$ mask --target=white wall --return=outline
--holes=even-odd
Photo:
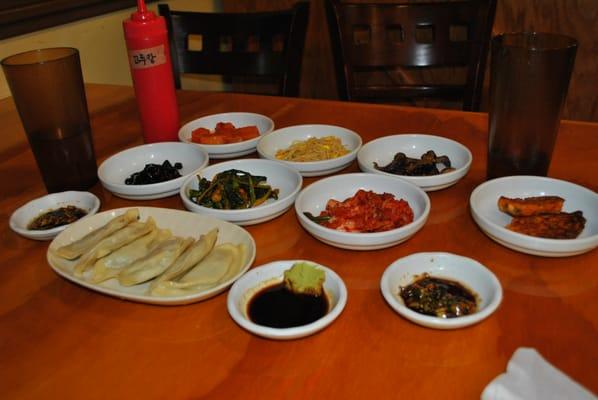
[[[122,25],[122,21],[128,18],[135,9],[126,9],[103,15],[11,38],[0,40],[0,59],[17,53],[40,48],[65,46],[79,48],[84,80],[90,83],[98,83],[132,85]],[[162,3],[168,3],[172,9],[195,11],[212,11],[217,8],[218,0],[163,0]],[[0,74],[0,99],[11,95],[5,79],[4,74]],[[156,3],[152,3],[147,7],[155,11],[157,7]]]

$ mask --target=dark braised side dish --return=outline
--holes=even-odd
[[[523,198],[509,198],[501,196],[498,201],[498,208],[513,217],[512,221],[505,228],[520,233],[536,237],[555,239],[575,239],[584,229],[586,220],[583,216],[583,211],[577,211],[570,213],[561,211],[565,200],[557,196],[542,196]]]
[[[178,170],[182,169],[182,165],[180,162],[176,162],[173,166],[167,159],[161,164],[146,164],[143,170],[132,174],[132,175],[125,180],[125,184],[130,185],[141,185],[157,183],[167,181],[181,177],[181,175]]]
[[[32,230],[46,230],[69,224],[87,215],[87,211],[84,210],[75,206],[70,205],[65,207],[61,207],[57,209],[51,210],[41,214],[35,218],[28,224],[27,229]]]
[[[405,304],[408,308],[422,314],[444,318],[452,318],[467,315],[476,312],[478,300],[476,294],[458,282],[446,279],[436,278],[424,273],[408,286],[399,288],[399,293]]]
[[[380,166],[374,161],[374,167],[381,171],[393,174],[409,176],[427,176],[436,175],[453,171],[456,169],[451,167],[451,162],[447,155],[437,156],[434,151],[430,150],[425,153],[419,159],[407,157],[404,153],[400,152],[396,154],[391,162],[385,166]],[[440,169],[437,167],[441,163],[444,167]]]

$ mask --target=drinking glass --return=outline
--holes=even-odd
[[[549,167],[576,54],[577,40],[566,36],[546,33],[524,32],[498,35],[492,39],[491,49],[489,129],[489,139],[487,173],[488,179],[510,175],[546,175]]]
[[[1,63],[17,109],[39,169],[48,192],[57,192],[67,190],[82,190],[87,189],[97,182],[97,169],[78,50],[73,48],[46,48],[17,54],[3,59]]]

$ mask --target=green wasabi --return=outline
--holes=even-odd
[[[284,271],[284,284],[286,289],[296,294],[302,294],[314,296],[321,296],[323,293],[323,284],[325,280],[325,272],[322,270],[317,268],[315,265],[303,262],[297,262],[288,270]]]

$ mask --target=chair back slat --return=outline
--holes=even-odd
[[[435,97],[448,92],[441,90],[433,90],[434,84],[414,86],[395,84],[395,88],[382,89],[378,83],[372,85],[370,94],[367,85],[359,84],[355,77],[357,73],[404,68],[467,67],[467,80],[449,93],[463,93],[463,108],[469,110],[479,109],[485,64],[497,0],[475,0],[448,2],[420,3],[348,3],[337,0],[326,0],[327,14],[335,62],[340,97],[349,100],[371,99],[382,92],[386,101],[392,92],[397,99],[419,97]]]
[[[167,21],[176,87],[180,88],[180,73],[212,74],[245,77],[269,77],[276,81],[279,95],[298,96],[302,61],[309,9],[309,2],[298,2],[291,10],[253,13],[211,13],[178,11],[170,10],[167,4],[159,4],[159,13],[165,17]],[[199,48],[193,48],[189,45],[192,39]]]

